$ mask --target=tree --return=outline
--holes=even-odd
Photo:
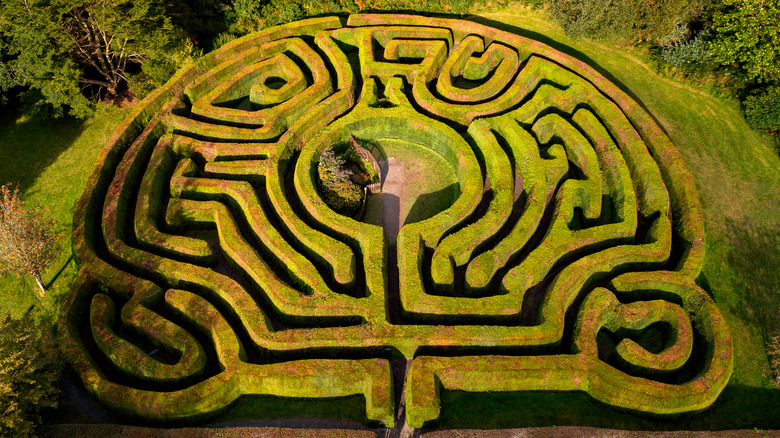
[[[18,275],[30,275],[34,277],[40,289],[39,296],[43,297],[46,292],[40,273],[52,262],[59,252],[59,234],[56,229],[55,223],[48,211],[39,206],[25,207],[19,197],[19,191],[10,184],[0,187],[0,270],[6,270]]]
[[[746,75],[747,79],[762,82],[780,81],[780,10],[780,0],[723,0],[724,9],[715,14],[713,21],[716,36],[710,47],[714,58],[723,64],[734,66]]]
[[[8,0],[0,3],[0,55],[3,59],[3,65],[0,69],[0,89],[5,91],[18,86],[29,87],[29,92],[40,98],[42,102],[52,105],[58,115],[66,105],[73,116],[82,117],[90,114],[91,106],[83,91],[90,91],[90,96],[113,98],[129,81],[131,72],[140,69],[145,81],[160,86],[182,65],[190,59],[192,44],[179,28],[173,26],[161,2],[149,0]]]
[[[39,339],[36,334],[37,329],[29,314],[20,320],[13,320],[8,317],[4,320],[0,320],[0,437],[29,437],[34,431],[35,426],[41,422],[40,409],[46,407],[55,407],[57,403],[57,391],[55,384],[58,378],[58,367],[52,366],[54,353],[50,338],[45,336]]]
[[[92,111],[89,102],[81,93],[78,80],[80,75],[80,68],[68,55],[69,48],[65,45],[54,17],[48,14],[54,13],[51,6],[36,6],[32,0],[10,0],[0,2],[0,78],[0,91],[5,92],[15,87],[30,87],[25,97],[38,103],[46,103],[51,105],[57,115],[61,114],[63,106],[69,106],[71,114],[81,118],[87,115]]]
[[[592,0],[588,1],[572,0],[555,0],[548,2],[551,17],[559,22],[567,33],[579,37],[595,37],[624,44],[644,40],[658,40],[673,30],[676,22],[687,22],[692,14],[702,7],[700,0]]]
[[[754,93],[746,97],[742,104],[746,119],[751,126],[756,129],[772,131],[780,131],[780,85],[757,88]]]

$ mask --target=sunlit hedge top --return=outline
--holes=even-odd
[[[354,15],[345,20],[331,16],[292,23],[239,39],[194,63],[142,102],[110,140],[91,177],[74,219],[74,245],[81,272],[66,302],[60,329],[63,348],[89,390],[107,406],[125,414],[163,421],[205,417],[222,411],[243,394],[322,398],[364,395],[367,419],[393,425],[399,394],[393,394],[392,358],[412,359],[406,378],[406,421],[415,428],[438,418],[441,388],[473,392],[579,390],[615,407],[655,414],[673,414],[704,409],[716,399],[731,374],[731,336],[709,295],[695,284],[705,248],[702,219],[693,181],[666,135],[628,95],[587,64],[539,42],[467,21],[404,15]],[[397,139],[439,155],[457,178],[459,195],[450,207],[423,221],[404,225],[393,242],[377,227],[331,211],[315,189],[317,164],[324,150],[351,137],[361,141]]]

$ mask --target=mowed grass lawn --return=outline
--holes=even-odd
[[[404,225],[428,219],[451,206],[457,198],[459,191],[458,180],[454,170],[444,157],[425,146],[396,139],[378,139],[373,141],[382,151],[387,160],[381,161],[380,167],[388,167],[387,161],[392,160],[394,166],[383,173],[383,192],[368,197],[364,222],[380,226],[384,223],[395,221],[394,227],[400,229]],[[395,245],[394,235],[389,244]],[[383,217],[389,213],[396,217]],[[391,184],[399,187],[390,188]]]
[[[43,281],[49,285],[49,295],[41,302],[37,299],[35,281],[30,277],[0,276],[0,312],[18,317],[35,305],[41,305],[47,313],[57,314],[58,310],[57,304],[67,291],[75,278],[76,270],[71,254],[70,234],[75,205],[82,193],[88,177],[98,155],[105,145],[113,130],[124,117],[124,111],[117,109],[108,110],[91,119],[82,121],[69,118],[54,120],[41,120],[20,115],[8,108],[0,107],[0,184],[16,183],[22,192],[25,202],[39,204],[49,209],[57,222],[61,225],[61,251],[58,257],[42,275]]]
[[[585,61],[636,98],[658,122],[679,149],[695,179],[704,210],[708,252],[699,282],[709,290],[727,319],[734,338],[735,358],[733,379],[714,406],[702,414],[674,419],[655,419],[612,410],[595,403],[584,394],[538,393],[479,395],[444,392],[441,427],[474,427],[483,428],[564,425],[585,425],[635,429],[695,429],[780,428],[780,391],[770,386],[768,362],[763,343],[770,330],[780,329],[780,162],[768,136],[751,130],[742,118],[736,101],[714,98],[692,84],[682,83],[655,75],[642,51],[619,49],[594,42],[570,39],[540,13],[515,8],[504,13],[482,15],[473,20],[540,40]],[[64,226],[62,255],[44,275],[44,281],[55,279],[45,305],[52,309],[73,281],[75,269],[70,257],[69,235],[72,213],[96,157],[123,113],[116,110],[84,122],[66,119],[59,121],[20,120],[16,114],[0,114],[0,182],[20,182],[27,200],[47,206]],[[35,302],[34,283],[31,279],[0,278],[0,308],[17,316]]]

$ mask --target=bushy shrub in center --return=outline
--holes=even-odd
[[[327,205],[341,214],[354,217],[359,214],[365,197],[365,185],[378,181],[378,177],[371,166],[358,156],[354,148],[348,142],[328,147],[321,156],[318,165],[318,191]]]

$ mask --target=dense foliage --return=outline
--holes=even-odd
[[[367,182],[366,180],[362,186],[354,181],[363,175],[352,171],[348,167],[349,161],[345,158],[344,148],[337,152],[334,147],[329,147],[323,153],[318,163],[319,191],[326,203],[337,212],[351,216],[357,214],[361,208],[365,194],[363,187]]]
[[[723,0],[724,9],[714,15],[713,22],[716,35],[712,45],[712,52],[716,59],[725,65],[737,67],[749,79],[761,82],[780,81],[780,0]]]
[[[7,317],[4,321],[0,321],[0,437],[29,437],[34,431],[36,424],[40,424],[40,409],[57,406],[57,390],[55,386],[58,376],[58,369],[53,364],[53,349],[48,338],[39,339],[38,329],[28,316],[21,320],[14,320]]]
[[[568,33],[577,36],[597,37],[612,40],[633,41],[658,39],[670,32],[680,18],[688,15],[697,2],[690,2],[683,0],[663,0],[659,1],[647,0],[598,0],[585,2],[574,0],[556,0],[550,3],[550,10],[553,17],[561,23]]]
[[[773,86],[769,87],[761,88],[756,93],[748,96],[744,102],[744,110],[748,123],[756,129],[760,129],[774,131],[780,131],[780,86]]]
[[[471,0],[333,0],[322,2],[299,0],[172,0],[165,2],[117,0],[16,0],[0,3],[0,90],[7,96],[22,91],[23,101],[51,111],[56,117],[66,111],[78,117],[89,115],[94,99],[110,99],[127,88],[140,98],[166,81],[178,68],[202,52],[215,49],[244,34],[311,16],[369,11],[418,11],[436,13],[468,13],[491,7],[507,6],[506,0],[488,3]],[[598,38],[622,44],[648,43],[656,48],[662,62],[688,72],[730,74],[728,82],[742,99],[745,111],[771,112],[771,88],[780,78],[780,0],[597,0],[586,2],[571,0],[553,0],[543,5],[535,0],[525,0],[526,4],[548,8],[552,17],[571,35]],[[748,115],[748,121],[759,130],[774,125],[762,122],[767,116]]]
[[[67,109],[72,116],[83,117],[91,112],[89,97],[114,98],[135,74],[134,82],[140,91],[157,87],[166,81],[178,68],[189,60],[192,49],[189,39],[173,24],[164,7],[154,1],[106,0],[17,0],[0,3],[0,55],[3,61],[0,71],[0,91],[7,92],[16,87],[24,87],[26,99],[41,107],[53,110],[55,117]]]
[[[771,131],[780,131],[780,0],[723,0],[723,7],[712,16],[714,36],[711,46],[711,53],[714,59],[734,73],[746,91],[741,93],[742,104],[746,119],[753,128]]]
[[[704,31],[693,35],[688,31],[687,27],[678,23],[670,34],[664,37],[662,46],[661,55],[664,61],[676,67],[680,67],[689,69],[713,68],[713,63],[710,48],[711,31]]]
[[[308,17],[326,14],[343,13],[353,13],[361,11],[410,11],[444,13],[465,13],[476,7],[484,6],[481,2],[473,0],[334,0],[319,2],[313,2],[302,0],[233,0],[233,12],[229,15],[230,26],[235,33],[243,33],[289,22]],[[506,0],[495,1],[493,6],[507,4]]]

